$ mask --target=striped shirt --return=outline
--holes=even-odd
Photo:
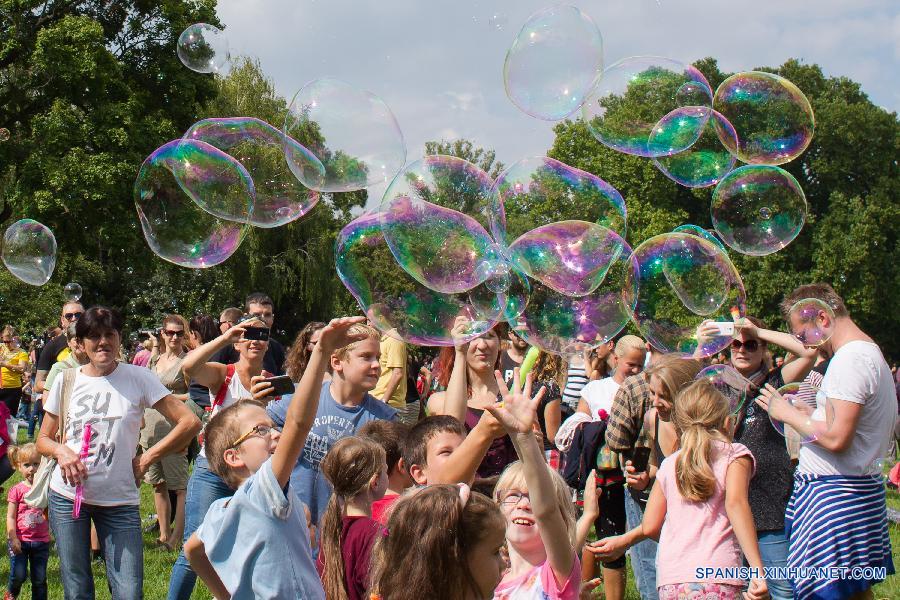
[[[588,382],[588,379],[584,365],[578,365],[570,364],[568,370],[566,384],[563,393],[563,403],[576,410],[581,397],[581,391]]]

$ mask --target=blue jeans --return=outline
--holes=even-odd
[[[92,600],[95,596],[91,562],[90,532],[92,520],[95,525],[104,556],[109,587],[113,600],[137,600],[143,598],[143,544],[139,505],[103,506],[83,504],[78,519],[72,517],[73,502],[51,490],[49,498],[49,509],[50,523],[55,539],[60,560],[60,573],[66,600]]]
[[[778,531],[766,531],[757,533],[760,553],[764,567],[787,567],[787,562],[789,546],[787,537],[783,529]],[[793,596],[793,589],[789,580],[781,580],[767,579],[768,590],[772,600],[791,600]]]
[[[185,516],[184,543],[199,528],[211,504],[216,500],[232,496],[234,492],[221,478],[208,469],[208,461],[201,456],[196,459],[194,470],[188,483],[185,505]],[[193,591],[197,577],[191,568],[182,550],[173,566],[169,584],[167,600],[189,600]]]
[[[28,438],[34,438],[34,434],[36,426],[39,428],[42,421],[44,412],[42,408],[42,400],[35,400],[32,412],[28,420],[29,423],[28,428]]]
[[[631,558],[631,566],[635,575],[636,585],[641,596],[642,600],[655,600],[659,597],[656,585],[656,564],[657,542],[648,539],[637,544],[629,550]],[[643,517],[642,509],[626,488],[625,499],[626,521],[628,531],[640,525]]]
[[[8,586],[8,591],[14,596],[18,596],[22,587],[28,576],[28,567],[30,562],[31,574],[31,596],[33,600],[47,600],[47,582],[46,575],[50,549],[50,542],[31,542],[21,541],[21,554],[14,554],[8,543],[10,562],[10,572]]]

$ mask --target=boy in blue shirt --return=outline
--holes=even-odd
[[[324,592],[312,560],[308,531],[302,505],[288,488],[291,475],[316,416],[323,375],[334,352],[365,339],[364,316],[334,319],[323,330],[285,416],[284,425],[280,435],[262,404],[254,401],[241,401],[218,413],[205,428],[206,452],[210,469],[237,490],[233,497],[219,500],[212,504],[202,524],[185,545],[185,553],[193,568],[216,598],[298,598],[324,600]]]

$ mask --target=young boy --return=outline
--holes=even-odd
[[[365,339],[369,333],[359,326],[364,317],[334,319],[324,328],[285,417],[282,433],[277,432],[262,405],[252,401],[241,401],[223,410],[211,419],[206,429],[206,453],[210,469],[237,490],[233,497],[220,499],[212,504],[202,524],[185,545],[185,553],[192,566],[216,598],[289,598],[324,599],[324,592],[312,561],[306,518],[296,497],[288,491],[290,477],[313,423],[318,407],[319,391],[328,360],[336,350]]]
[[[398,421],[389,421],[377,420],[368,422],[358,430],[357,435],[372,440],[385,450],[388,473],[388,487],[384,496],[372,503],[372,518],[386,526],[387,522],[386,511],[413,482],[406,467],[401,455],[409,427]]]
[[[330,499],[332,489],[318,467],[336,440],[355,434],[364,423],[378,419],[391,421],[397,419],[397,411],[369,394],[376,386],[380,373],[380,333],[368,325],[356,325],[352,330],[360,335],[353,343],[335,349],[327,359],[332,381],[320,385],[318,407],[302,452],[291,476],[291,486],[301,501],[308,506],[312,514],[312,522],[318,525]],[[297,393],[269,403],[267,411],[277,427],[281,427]]]

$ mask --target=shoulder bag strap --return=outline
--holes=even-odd
[[[63,375],[60,405],[60,413],[58,421],[57,439],[59,443],[64,443],[68,417],[68,408],[78,370],[78,367],[63,370]]]
[[[220,389],[218,390],[213,402],[214,407],[221,405],[224,400],[226,393],[235,373],[235,364],[228,364],[226,368],[226,376]]]

